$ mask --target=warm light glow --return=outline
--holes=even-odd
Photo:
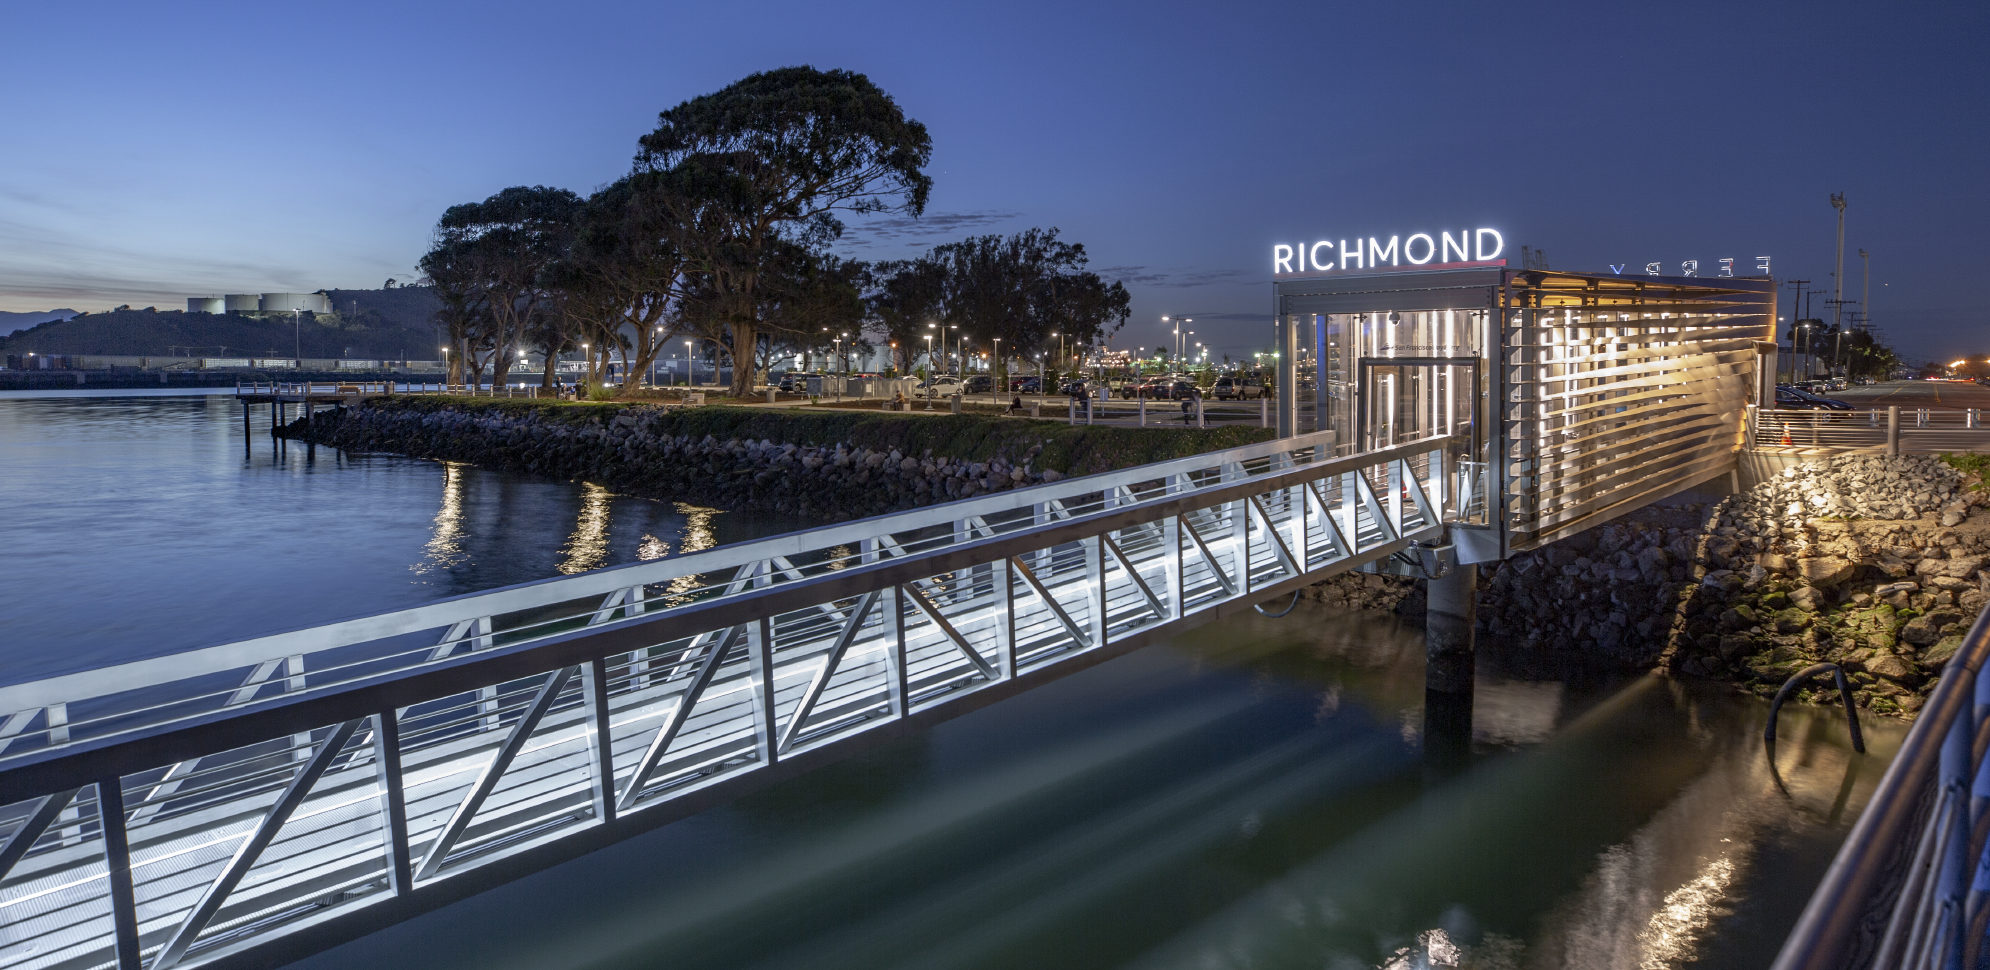
[[[558,568],[562,574],[574,574],[607,565],[610,500],[613,494],[599,485],[583,482],[582,487],[582,504],[577,517],[575,528],[563,550],[566,557]]]

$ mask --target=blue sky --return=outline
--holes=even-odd
[[[8,4],[0,13],[7,49],[0,118],[0,310],[182,304],[186,295],[364,286],[409,276],[442,209],[520,183],[588,191],[620,175],[660,110],[761,69],[800,63],[864,71],[933,133],[935,190],[924,220],[884,233],[853,224],[847,254],[881,259],[974,233],[1057,225],[1136,296],[1122,344],[1162,344],[1161,314],[1188,315],[1217,350],[1246,351],[1267,341],[1273,242],[1491,225],[1569,269],[1771,254],[1776,275],[1828,285],[1835,223],[1828,194],[1847,193],[1847,298],[1859,298],[1858,247],[1872,251],[1874,322],[1917,358],[1990,351],[1977,281],[1990,209],[1990,4],[1701,4],[1697,5],[1324,3],[682,4],[601,1],[564,3]]]

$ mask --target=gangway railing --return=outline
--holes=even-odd
[[[972,709],[1157,639],[1435,539],[1460,512],[1484,514],[1486,476],[1450,458],[1463,443],[1447,436],[1336,458],[1328,434],[1270,442],[486,593],[202,650],[0,688],[0,853],[0,967],[267,966],[681,817],[746,789],[842,757],[857,746]]]
[[[1907,970],[1978,967],[1986,954],[1986,922],[1990,922],[1990,853],[1986,853],[1986,835],[1990,835],[1990,761],[1986,761],[1986,741],[1990,741],[1990,679],[1983,670],[1990,655],[1990,612],[1980,617],[1942,673],[1940,680],[1779,954],[1774,970]]]
[[[1978,409],[1886,408],[1848,411],[1767,409],[1749,405],[1746,416],[1746,436],[1751,448],[1815,453],[1930,454],[1949,452],[1990,452],[1990,425]]]

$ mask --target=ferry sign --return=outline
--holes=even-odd
[[[1404,236],[1339,238],[1289,244],[1280,243],[1273,246],[1274,275],[1314,272],[1396,269],[1408,267],[1431,268],[1498,263],[1504,248],[1503,235],[1495,228],[1477,228],[1456,231],[1418,232]]]

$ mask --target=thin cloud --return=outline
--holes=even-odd
[[[1240,270],[1163,271],[1140,265],[1106,267],[1098,271],[1101,277],[1139,285],[1175,288],[1190,288],[1221,283],[1244,278],[1250,275]]]
[[[920,241],[942,236],[966,236],[984,228],[1008,222],[1019,217],[1021,213],[1004,211],[979,211],[974,212],[934,213],[918,217],[898,216],[870,219],[848,226],[840,241],[845,245],[860,246]]]

